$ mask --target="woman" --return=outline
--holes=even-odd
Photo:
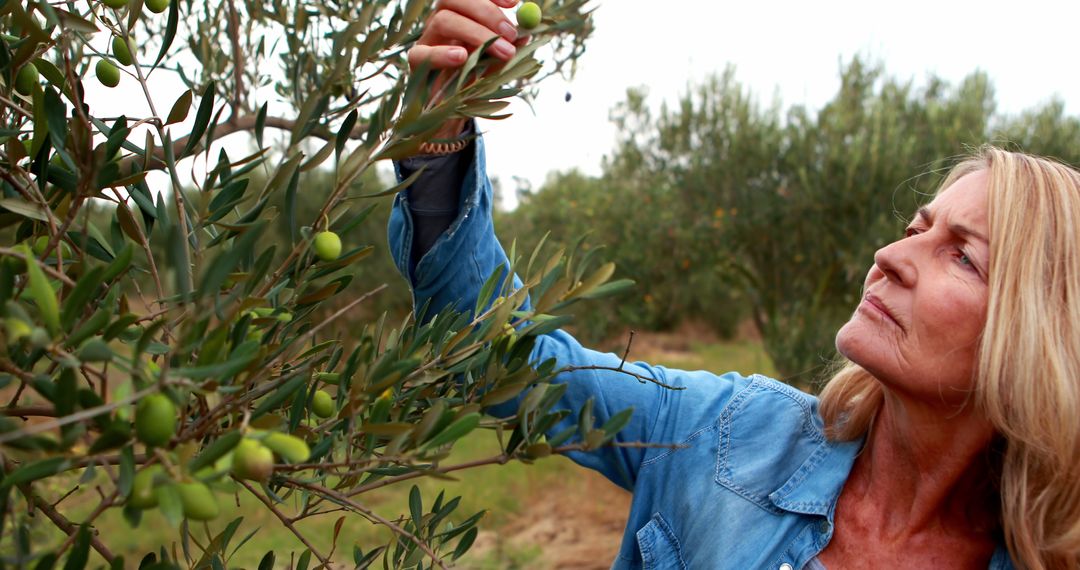
[[[561,374],[568,387],[561,405],[574,410],[593,397],[598,422],[630,406],[636,411],[620,440],[683,444],[681,448],[612,448],[570,456],[635,493],[616,568],[1080,568],[1080,274],[1080,174],[1048,160],[987,148],[955,167],[932,202],[916,214],[903,238],[878,250],[866,278],[862,302],[836,336],[837,349],[849,361],[825,387],[820,400],[765,377],[678,371],[635,362],[626,368],[682,389],[670,390],[614,372],[592,370]],[[417,306],[471,308],[486,276],[509,262],[494,235],[483,139],[470,136],[473,124],[447,123],[441,136],[461,140],[397,164],[399,178],[425,165],[424,176],[397,197],[390,225],[390,243],[397,265],[413,286]],[[468,53],[496,34],[503,37],[489,48],[491,56],[508,60],[518,40],[502,11],[517,0],[448,0],[441,2],[409,58],[450,71],[463,63]],[[621,358],[588,350],[562,330],[539,338],[532,356],[538,361],[555,357],[560,364],[618,366]],[[497,415],[514,413],[512,403],[489,410]]]

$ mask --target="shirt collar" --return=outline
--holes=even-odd
[[[782,486],[768,496],[774,505],[781,509],[796,513],[825,516],[832,522],[835,511],[835,505],[864,441],[864,440],[845,442],[834,442],[825,440]],[[1004,544],[998,544],[989,566],[990,570],[1014,570],[1015,566]]]
[[[852,468],[855,459],[863,444],[863,440],[844,442],[836,442],[825,440],[780,488],[770,494],[769,498],[776,507],[789,511],[805,514],[826,516],[831,519],[835,508],[835,504]]]

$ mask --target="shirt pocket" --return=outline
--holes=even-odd
[[[659,512],[653,515],[648,523],[636,532],[636,536],[640,553],[643,561],[643,569],[648,570],[686,570],[687,566],[681,555],[679,542],[668,524]]]

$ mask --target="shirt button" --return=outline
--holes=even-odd
[[[791,564],[787,563],[784,563],[779,566],[779,570],[793,570],[793,568]]]

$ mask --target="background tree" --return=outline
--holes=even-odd
[[[344,557],[362,568],[381,558],[388,567],[439,567],[470,549],[481,513],[457,514],[458,498],[424,497],[413,480],[475,466],[605,445],[621,425],[594,426],[587,414],[576,428],[544,443],[540,433],[569,412],[551,410],[560,390],[548,384],[553,366],[534,369],[527,360],[534,337],[566,322],[559,314],[569,303],[619,288],[605,283],[610,267],[589,280],[586,266],[547,254],[519,267],[528,287],[514,294],[498,279],[491,280],[473,314],[442,314],[399,324],[355,310],[388,286],[357,278],[386,224],[372,224],[371,199],[396,193],[380,184],[373,165],[409,154],[448,117],[500,117],[510,96],[529,97],[543,78],[579,58],[592,28],[584,0],[545,1],[546,18],[513,60],[495,70],[479,49],[433,105],[429,73],[409,74],[404,55],[431,9],[427,1],[345,0],[313,3],[272,0],[84,0],[62,3],[0,2],[0,224],[4,237],[0,267],[0,386],[7,402],[0,411],[0,558],[15,566],[80,568],[94,556],[119,569],[126,564],[109,546],[121,537],[96,534],[95,519],[119,508],[133,527],[155,508],[179,531],[173,548],[144,554],[139,566],[224,566],[252,533],[240,517],[210,532],[208,522],[229,509],[229,495],[255,497],[306,545],[295,566],[325,566]],[[339,548],[340,518],[329,550],[317,549],[295,525],[306,518],[351,514],[392,531],[383,546]],[[105,117],[87,96],[90,81],[139,91],[148,111]],[[499,455],[468,465],[443,464],[456,440],[478,428],[490,429],[501,445]],[[409,495],[409,513],[381,514],[365,502],[365,492],[396,483]],[[481,415],[482,406],[512,397],[535,385],[517,417],[498,420]],[[74,519],[62,500],[87,493],[96,499],[93,511]],[[532,313],[515,310],[529,291],[553,300]],[[242,156],[219,140],[243,132],[252,145]],[[160,87],[172,75],[187,88],[163,98]],[[57,526],[63,538],[53,542],[42,524]],[[276,554],[270,551],[259,567],[272,567]]]
[[[883,66],[855,58],[841,67],[839,92],[819,110],[760,103],[727,69],[654,111],[641,91],[632,91],[612,112],[620,137],[598,178],[573,172],[553,174],[539,191],[524,195],[518,210],[504,214],[505,239],[531,245],[546,228],[566,243],[590,229],[589,243],[608,245],[606,255],[639,284],[632,299],[583,309],[576,320],[581,331],[595,340],[617,334],[623,327],[666,328],[688,319],[708,322],[720,335],[730,334],[740,321],[752,321],[777,369],[785,379],[809,389],[834,357],[833,335],[853,311],[875,250],[900,235],[907,217],[926,201],[956,157],[986,142],[1080,163],[1079,120],[1065,115],[1062,101],[1054,100],[1015,117],[996,114],[991,80],[983,73],[973,73],[954,86],[932,76],[921,86],[886,75]]]

